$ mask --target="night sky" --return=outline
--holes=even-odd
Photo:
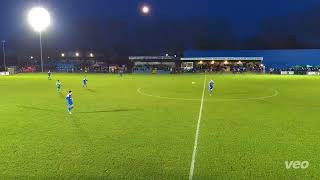
[[[304,48],[320,48],[319,40],[320,34],[320,2],[316,0],[263,0],[258,1],[246,0],[219,0],[149,0],[145,1],[133,0],[41,0],[40,4],[44,7],[48,8],[52,16],[52,25],[46,33],[44,41],[48,52],[53,51],[79,49],[95,49],[101,51],[110,51],[110,49],[119,53],[149,54],[167,51],[179,51],[187,49],[251,49]],[[14,52],[28,52],[22,47],[29,46],[31,52],[33,46],[37,49],[37,39],[36,35],[27,24],[26,16],[28,9],[38,4],[40,0],[0,0],[0,19],[1,23],[0,38],[8,41],[8,48]],[[138,9],[145,3],[151,6],[151,14],[147,16],[142,16]]]

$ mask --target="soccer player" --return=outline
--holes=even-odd
[[[83,79],[83,87],[86,87],[87,89],[87,83],[88,81],[86,77]]]
[[[74,107],[74,105],[72,97],[72,91],[69,91],[69,92],[66,97],[68,105],[68,110],[69,114],[72,114],[72,110]]]
[[[119,73],[120,77],[123,77],[123,74],[124,72],[122,68],[120,68]]]
[[[51,80],[51,76],[52,74],[50,70],[48,72],[48,80]]]
[[[213,90],[214,86],[214,82],[212,79],[209,83],[209,89],[210,95],[211,97]]]
[[[56,85],[58,93],[59,92],[61,92],[62,84],[60,80],[57,80]]]

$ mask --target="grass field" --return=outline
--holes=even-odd
[[[320,87],[320,77],[255,75],[187,75],[127,75],[121,78],[117,75],[88,75],[88,89],[82,88],[82,74],[53,74],[53,80],[47,80],[46,74],[20,74],[13,76],[0,78],[0,179],[157,179],[188,179],[189,175],[201,102],[203,105],[195,162],[193,179],[320,179],[320,173],[320,117],[320,103],[319,99]],[[286,169],[285,161],[309,161],[310,165],[307,169]],[[67,90],[72,90],[75,107],[73,114],[69,116],[65,98]],[[216,84],[213,96],[209,96],[207,86],[210,79],[214,79]],[[58,78],[63,82],[63,90],[61,94],[56,91],[55,83]],[[205,78],[206,78],[205,93],[201,101]]]

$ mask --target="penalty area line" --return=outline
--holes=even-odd
[[[195,165],[197,149],[199,134],[200,130],[200,126],[202,115],[203,107],[204,97],[206,81],[206,76],[205,74],[204,80],[202,96],[201,101],[199,113],[197,124],[197,128],[196,129],[194,145],[191,164],[190,168],[189,179],[190,180],[194,179],[193,178]]]

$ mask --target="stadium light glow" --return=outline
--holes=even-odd
[[[90,57],[94,57],[94,54],[92,53],[90,53]]]
[[[224,64],[228,64],[228,61],[224,61]]]
[[[264,67],[264,64],[261,64],[261,67]]]
[[[63,53],[61,53],[61,57],[65,57],[65,54]]]
[[[215,62],[216,61],[211,61],[211,64],[214,64]]]
[[[50,24],[51,20],[49,12],[45,9],[41,7],[34,7],[29,11],[28,18],[30,24],[33,28],[35,31],[40,33],[44,31]]]
[[[146,15],[150,13],[150,7],[148,5],[144,5],[143,7],[142,5],[141,12]]]
[[[79,57],[80,55],[77,51],[75,54],[76,57]]]
[[[35,57],[31,56],[30,59],[33,59]]]
[[[198,65],[199,64],[203,64],[203,61],[199,61]]]

